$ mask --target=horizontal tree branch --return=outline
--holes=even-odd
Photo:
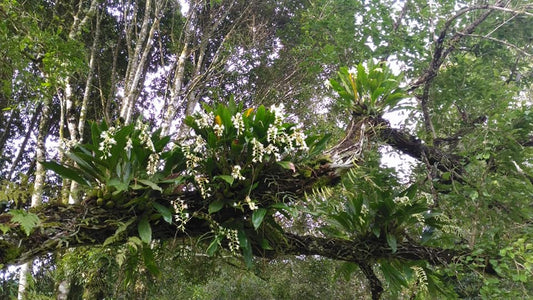
[[[108,237],[113,236],[118,228],[130,219],[137,219],[113,243],[120,243],[126,241],[128,237],[137,235],[137,228],[136,223],[142,218],[131,211],[112,209],[107,209],[86,205],[79,205],[61,206],[46,204],[32,211],[39,216],[40,223],[36,229],[28,236],[10,221],[12,216],[8,213],[0,215],[0,224],[12,226],[11,230],[2,236],[0,243],[0,263],[4,268],[8,265],[19,264],[45,254],[72,247],[101,245]],[[385,241],[374,238],[363,238],[350,240],[284,233],[282,240],[278,245],[273,245],[276,251],[258,251],[253,254],[260,257],[270,258],[282,255],[317,255],[336,260],[353,262],[358,264],[374,262],[380,259],[425,260],[434,265],[443,265],[452,261],[456,256],[465,254],[458,251],[428,247],[410,242],[398,243],[397,252],[393,253]],[[175,224],[169,224],[163,221],[152,223],[153,238],[159,240],[165,240],[183,237],[198,237],[211,231],[207,222],[193,218],[186,226],[186,231],[180,231]]]
[[[382,140],[395,149],[420,161],[423,161],[423,156],[425,155],[429,163],[435,166],[440,170],[444,172],[453,172],[459,175],[464,172],[463,165],[467,162],[466,158],[444,152],[439,147],[426,145],[419,139],[401,130],[393,128],[389,126],[385,126],[379,131],[379,135]]]

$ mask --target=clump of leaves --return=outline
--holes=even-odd
[[[337,79],[330,79],[329,83],[333,90],[338,93],[337,105],[346,110],[357,115],[374,116],[380,116],[387,110],[395,109],[399,101],[406,97],[405,92],[399,87],[401,78],[394,75],[384,63],[374,64],[371,60],[366,67],[362,64],[357,65],[353,70],[346,67],[340,68]]]
[[[406,187],[401,187],[387,170],[359,166],[350,170],[343,176],[341,184],[334,188],[323,187],[310,196],[308,204],[312,213],[321,220],[323,225],[321,229],[326,235],[349,240],[357,239],[381,241],[389,246],[391,254],[399,251],[402,243],[410,242],[416,240],[423,244],[429,242],[436,237],[436,232],[447,225],[443,216],[434,210],[431,196],[418,192],[416,183]],[[424,262],[408,262],[391,259],[383,259],[377,262],[384,277],[391,286],[393,295],[410,289],[417,293],[424,293],[430,290],[439,290],[445,293],[450,292],[444,288],[440,279]],[[347,278],[357,269],[357,265],[353,263],[346,263],[338,272]]]
[[[276,195],[264,196],[268,176],[285,169],[296,172],[296,163],[314,156],[321,152],[325,146],[328,137],[307,137],[299,127],[286,121],[283,105],[274,105],[268,109],[263,106],[246,109],[230,100],[228,105],[204,106],[204,110],[186,118],[185,123],[192,128],[195,138],[190,144],[180,146],[186,158],[186,175],[208,203],[208,213],[216,218],[216,214],[226,212],[246,214],[251,213],[251,218],[244,222],[240,219],[220,220],[222,229],[215,232],[215,236],[208,249],[208,254],[214,254],[224,240],[228,241],[231,249],[233,244],[242,249],[247,263],[251,262],[251,236],[265,249],[271,249],[264,236],[258,236],[258,230],[265,222],[273,227],[278,227],[272,216],[277,210],[291,210],[276,197]]]
[[[179,183],[182,178],[171,178],[172,172],[181,171],[184,167],[184,157],[178,148],[169,149],[170,137],[161,137],[159,129],[152,133],[148,125],[139,120],[134,124],[123,126],[110,126],[104,122],[91,124],[91,142],[75,145],[64,154],[70,159],[70,163],[60,164],[53,161],[43,162],[44,166],[54,171],[64,178],[70,179],[79,183],[86,192],[86,202],[110,208],[117,207],[124,209],[134,209],[139,212],[140,218],[138,225],[139,236],[148,244],[151,240],[151,230],[148,220],[154,215],[160,215],[166,222],[172,223],[172,209],[153,200],[157,196],[162,194],[166,186]],[[160,167],[163,160],[168,162],[168,166]]]

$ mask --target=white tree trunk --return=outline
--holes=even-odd
[[[206,2],[202,1],[191,1],[182,41],[183,46],[175,68],[169,103],[162,122],[162,134],[165,135],[169,134],[171,124],[176,118],[179,111],[182,110],[186,116],[193,113],[199,101],[200,94],[197,90],[198,84],[207,79],[219,70],[223,69],[226,57],[222,55],[229,39],[233,34],[235,29],[247,14],[249,6],[243,10],[224,36],[223,39],[209,64],[206,64],[204,60],[207,52],[207,47],[213,36],[236,5],[235,1],[230,2],[227,6],[220,6],[218,11],[213,11],[209,12],[209,27],[202,28],[197,20],[199,19],[198,12],[205,11]],[[187,58],[194,64],[194,68],[188,79],[186,78],[185,69]],[[186,127],[182,123],[180,128],[177,129],[177,136],[184,136],[186,132]],[[203,32],[199,36],[197,32]]]
[[[121,104],[120,117],[124,119],[125,124],[131,124],[135,105],[139,95],[139,90],[144,82],[140,80],[144,78],[145,72],[145,67],[153,42],[154,34],[158,28],[161,15],[161,11],[166,4],[166,1],[156,1],[152,19],[152,0],[146,0],[145,13],[140,31],[135,42],[135,48],[132,52],[130,45],[132,44],[131,37],[127,28],[126,41],[128,46],[129,60],[125,79],[123,100]]]
[[[27,279],[29,271],[29,267],[30,263],[28,262],[20,266],[19,275],[18,295],[17,298],[19,300],[24,300],[27,286]]]
[[[45,141],[48,134],[47,125],[47,120],[49,119],[50,107],[50,103],[48,102],[43,104],[42,113],[39,125],[35,158],[37,162],[36,165],[34,185],[31,200],[31,207],[36,207],[42,203],[42,195],[46,172],[45,168],[40,162],[44,161],[46,156]],[[18,299],[25,299],[25,295],[27,286],[27,279],[32,262],[27,262],[21,266],[19,273]]]

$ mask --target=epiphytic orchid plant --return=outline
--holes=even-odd
[[[44,162],[45,166],[63,177],[78,182],[87,192],[86,202],[104,206],[108,208],[135,209],[142,218],[138,223],[141,240],[148,243],[151,239],[150,220],[159,215],[167,222],[186,222],[189,217],[186,204],[182,198],[167,204],[158,195],[171,195],[179,185],[186,190],[199,193],[195,203],[206,208],[206,213],[201,216],[218,225],[215,236],[208,251],[213,254],[224,239],[228,239],[230,246],[240,245],[247,261],[251,260],[250,232],[247,228],[259,229],[265,219],[273,222],[271,214],[280,209],[289,208],[274,196],[264,197],[264,191],[254,193],[258,187],[273,170],[296,172],[296,162],[321,152],[327,139],[309,138],[295,124],[287,123],[283,105],[275,105],[268,109],[263,106],[246,109],[230,100],[229,105],[206,106],[200,111],[186,118],[185,122],[192,130],[191,138],[179,144],[171,143],[169,137],[161,137],[159,131],[151,132],[148,126],[139,121],[135,124],[114,127],[106,124],[93,124],[91,128],[92,139],[89,143],[73,146],[66,154],[70,163]],[[233,212],[244,216],[250,214],[251,218],[231,218],[231,222],[219,216],[223,212]]]

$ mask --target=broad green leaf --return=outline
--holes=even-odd
[[[101,132],[99,129],[97,122],[92,122],[91,125],[91,136],[93,144],[96,148],[96,150],[98,146],[100,141],[100,136]]]
[[[292,170],[294,172],[296,172],[295,164],[289,161],[278,161],[277,164],[281,166],[281,167],[285,169]]]
[[[260,105],[257,110],[255,116],[255,124],[263,123],[261,125],[265,126],[264,125],[265,120],[266,118],[266,108],[262,105]]]
[[[264,239],[264,237],[261,241],[261,248],[265,250],[273,250],[272,246],[270,244],[267,239]]]
[[[325,134],[319,141],[312,143],[306,140],[307,144],[310,145],[310,149],[308,153],[309,157],[313,157],[324,152],[328,142],[332,136],[331,134]]]
[[[158,140],[154,143],[154,146],[156,150],[156,152],[161,152],[166,146],[170,141],[170,136],[165,136]]]
[[[129,242],[139,246],[142,245],[142,241],[136,236],[132,236],[128,238],[128,240]]]
[[[248,268],[250,268],[253,266],[253,262],[252,249],[250,242],[244,230],[243,231],[242,229],[238,231],[238,237],[240,246],[242,250],[245,263]]]
[[[335,276],[336,279],[340,276],[342,276],[345,281],[349,281],[350,280],[353,273],[359,268],[357,264],[352,262],[344,262],[337,270]]]
[[[223,208],[224,204],[222,201],[218,200],[214,201],[209,204],[208,211],[209,214],[213,214],[213,213],[217,212]]]
[[[225,181],[229,184],[232,185],[234,181],[234,178],[232,176],[228,175],[218,175],[213,177],[215,178],[213,179],[219,178]]]
[[[267,212],[267,209],[263,208],[259,208],[253,212],[252,217],[252,223],[255,229],[257,230],[263,221],[264,218]]]
[[[146,267],[151,274],[155,276],[159,276],[161,272],[159,267],[157,265],[154,257],[153,250],[148,246],[150,245],[144,245],[142,252],[144,263]]]
[[[407,287],[408,285],[407,281],[405,277],[402,273],[402,272],[398,270],[396,266],[393,265],[393,261],[381,261],[380,264],[379,264],[384,277],[387,281],[395,290],[399,290],[403,287]]]
[[[187,116],[184,121],[185,124],[190,127],[196,131],[200,130],[199,129],[197,125],[194,117],[192,116]]]
[[[208,132],[207,141],[207,145],[211,148],[215,148],[217,147],[217,143],[218,139],[216,135],[212,132],[210,132],[212,131]]]
[[[381,228],[379,226],[375,225],[372,228],[372,232],[375,236],[379,238],[381,233]]]
[[[147,243],[148,244],[151,242],[152,238],[152,230],[147,217],[143,217],[139,223],[138,224],[138,230],[139,236],[143,242]]]
[[[208,247],[206,252],[208,256],[213,256],[216,252],[217,251],[220,244],[221,238],[222,237],[218,236],[216,237],[215,237]]]
[[[121,233],[126,231],[130,225],[134,222],[135,218],[134,220],[133,218],[128,221],[122,224],[118,227],[113,235],[109,237],[104,241],[103,246],[106,246],[113,243],[113,242],[117,241],[120,236]]]
[[[170,224],[172,223],[172,213],[169,208],[162,205],[158,203],[154,202],[153,205],[153,206],[161,215],[166,222]]]
[[[136,181],[141,183],[153,189],[154,190],[162,192],[161,186],[160,188],[156,183],[155,183],[149,180],[143,179],[137,179]]]
[[[128,190],[129,186],[128,183],[123,182],[117,178],[111,178],[107,183],[108,186],[111,186],[116,188],[118,192],[124,191]]]
[[[98,168],[93,164],[94,158],[94,156],[85,154],[81,148],[82,152],[76,153],[68,153],[65,155],[77,163],[79,168],[84,171],[84,173],[88,174],[89,176],[99,180],[102,180],[104,176],[98,173]]]
[[[52,161],[47,161],[49,162],[41,162],[42,165],[47,169],[51,170],[55,172],[63,178],[70,179],[84,186],[90,187],[92,186],[90,182],[86,179],[79,175],[80,171],[70,167],[66,167]]]

